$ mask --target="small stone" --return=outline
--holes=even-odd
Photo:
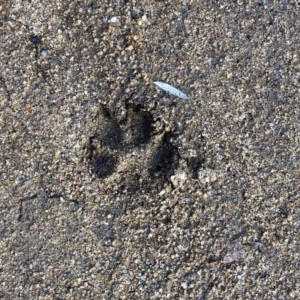
[[[114,23],[118,21],[118,18],[116,16],[112,17],[109,21],[110,23]]]
[[[210,183],[214,182],[218,179],[218,175],[219,175],[217,170],[209,169],[200,169],[198,173],[198,177],[201,183]]]
[[[186,181],[187,177],[185,173],[186,172],[178,172],[180,173],[175,174],[177,175],[171,176],[171,181],[175,188],[179,187],[183,187],[184,182]]]

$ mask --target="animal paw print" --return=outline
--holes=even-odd
[[[178,151],[173,142],[174,136],[172,132],[168,131],[162,126],[158,126],[154,120],[152,113],[146,110],[142,105],[130,101],[126,105],[126,113],[124,119],[118,120],[108,108],[101,104],[96,119],[95,131],[85,146],[85,157],[93,173],[95,173],[100,180],[116,181],[120,189],[134,192],[141,189],[146,190],[154,187],[161,187],[170,177],[173,173],[178,163]]]

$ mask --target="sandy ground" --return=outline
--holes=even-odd
[[[299,95],[300,77],[299,62],[300,32],[299,3],[291,1],[158,1],[151,0],[39,1],[1,0],[0,5],[0,160],[0,299],[300,299],[300,268],[299,134],[300,122]],[[188,95],[189,101],[167,94],[152,83],[158,80],[170,84]]]

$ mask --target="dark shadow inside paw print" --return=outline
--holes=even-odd
[[[124,128],[124,138],[126,143],[130,146],[135,146],[133,147],[139,146],[143,144],[147,144],[151,139],[152,127],[153,120],[152,115],[148,111],[144,110],[142,106],[138,104],[137,106],[132,103],[127,103],[126,106],[127,111],[125,120],[121,121]]]
[[[171,133],[165,133],[163,137],[161,142],[155,147],[153,152],[149,161],[149,168],[148,168],[150,176],[166,176],[175,169],[178,161],[177,148],[172,144],[170,140],[171,138]]]
[[[90,162],[90,163],[92,167],[92,171],[100,178],[104,178],[112,174],[116,166],[117,161],[114,157],[114,156],[107,153],[97,153],[91,157]]]
[[[187,161],[187,165],[191,176],[191,178],[196,179],[198,178],[198,171],[203,165],[205,161],[204,156],[201,156],[199,153],[197,156],[189,158]]]
[[[106,107],[101,104],[99,110],[97,117],[97,125],[96,132],[93,138],[93,144],[98,143],[98,146],[104,147],[112,150],[121,148],[123,137],[122,131],[116,119]]]

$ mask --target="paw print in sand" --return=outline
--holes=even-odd
[[[101,104],[96,119],[94,136],[89,137],[88,143],[85,146],[85,157],[93,173],[95,173],[100,180],[105,180],[107,186],[114,182],[120,191],[135,192],[140,189],[144,191],[162,188],[164,183],[168,181],[178,163],[178,152],[176,147],[173,143],[173,134],[164,129],[164,126],[155,126],[152,113],[146,110],[142,105],[131,102],[126,103],[126,111],[124,119],[118,120],[108,108]]]

